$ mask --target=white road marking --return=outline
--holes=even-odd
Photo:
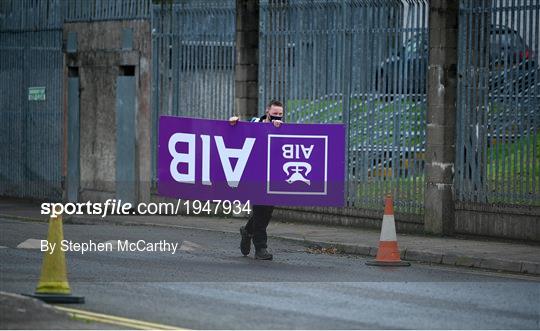
[[[35,239],[31,238],[21,242],[18,246],[17,244],[17,248],[26,249],[40,249],[41,247],[41,240],[39,239]]]
[[[196,250],[197,249],[201,248],[201,246],[195,243],[188,241],[183,241],[179,249],[177,250],[182,251],[186,251],[191,252]]]

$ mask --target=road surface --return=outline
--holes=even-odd
[[[201,230],[144,226],[98,225],[77,225],[65,224],[64,238],[77,242],[105,242],[118,240],[178,243],[176,254],[169,252],[67,252],[70,285],[74,294],[85,296],[87,303],[70,307],[185,328],[202,329],[390,329],[394,328],[437,329],[540,329],[540,278],[490,273],[466,269],[414,264],[410,267],[386,268],[365,266],[366,257],[321,253],[285,240],[270,239],[269,245],[275,257],[274,261],[260,261],[241,256],[238,246],[240,235]],[[0,219],[0,290],[17,293],[33,293],[38,280],[43,253],[38,249],[16,248],[29,239],[46,239],[47,224]]]

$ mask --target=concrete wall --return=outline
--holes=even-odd
[[[455,232],[461,234],[484,236],[531,241],[540,242],[540,207],[526,206],[510,206],[483,204],[457,203],[455,215]]]
[[[350,208],[328,208],[304,207],[286,208],[288,207],[282,207],[274,209],[273,217],[277,219],[294,222],[314,224],[333,225],[363,228],[380,229],[382,224],[383,210],[374,210]],[[423,221],[421,215],[395,213],[396,231],[403,233],[423,233]]]
[[[533,242],[540,242],[540,208],[529,206],[502,206],[487,204],[467,204],[458,202],[456,204],[454,224],[455,228],[454,234],[507,239],[523,240]],[[290,208],[275,208],[273,217],[277,219],[302,223],[356,227],[363,228],[380,229],[382,222],[383,211],[348,208],[310,208],[306,207]],[[405,214],[395,213],[396,229],[399,233],[425,233],[422,215]]]
[[[79,201],[102,201],[108,198],[114,198],[116,189],[115,177],[116,165],[116,80],[120,73],[120,65],[135,65],[136,89],[136,150],[137,196],[139,201],[148,201],[150,197],[151,161],[150,162],[151,118],[150,96],[151,92],[151,30],[150,21],[139,20],[137,21],[107,21],[70,23],[64,24],[64,41],[67,41],[68,33],[73,32],[77,34],[77,49],[75,53],[66,53],[66,66],[78,67],[80,80],[80,184]],[[123,48],[122,32],[124,28],[131,28],[133,32],[132,48]]]

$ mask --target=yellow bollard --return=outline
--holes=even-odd
[[[49,303],[84,303],[84,297],[72,296],[67,276],[65,257],[64,251],[60,249],[63,238],[63,232],[62,215],[49,218],[48,242],[56,244],[56,248],[51,255],[47,250],[44,255],[40,278],[34,295],[29,295]]]

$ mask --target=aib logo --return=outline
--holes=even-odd
[[[310,186],[311,181],[305,177],[311,172],[311,164],[304,162],[288,162],[284,164],[283,169],[286,174],[289,175],[289,172],[292,171],[292,173],[286,181],[290,184],[297,181],[301,181]],[[305,169],[305,174],[302,174],[302,169]]]
[[[327,189],[328,137],[326,136],[304,135],[278,135],[270,134],[268,138],[267,190],[268,194],[301,194],[326,195]]]

